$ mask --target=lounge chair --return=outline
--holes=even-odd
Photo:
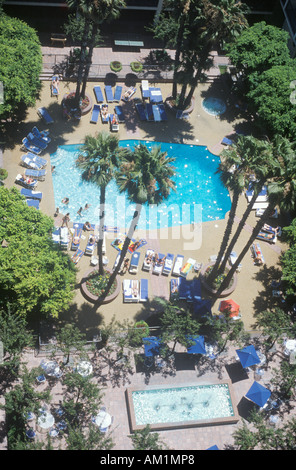
[[[42,192],[39,192],[24,188],[22,188],[20,192],[21,192],[22,195],[29,199],[36,199],[40,201],[42,200]]]
[[[25,171],[25,176],[28,177],[32,178],[39,181],[44,181],[45,179],[46,171],[45,169],[41,170],[37,170],[27,169]]]
[[[166,112],[165,107],[163,104],[159,104],[158,106],[160,115],[162,121],[167,121],[167,116]]]
[[[79,247],[80,242],[82,233],[82,229],[81,224],[76,224],[76,226],[74,226],[74,231],[72,240],[71,245],[71,250],[77,250]]]
[[[224,137],[221,142],[221,144],[228,146],[231,146],[233,143],[234,142],[230,139],[226,137]]]
[[[201,300],[201,283],[200,279],[196,278],[195,277],[192,281],[191,288],[191,292],[192,300]]]
[[[173,273],[171,274],[178,276],[180,275],[180,271],[183,265],[184,256],[181,255],[177,255],[175,259],[174,267],[173,269]]]
[[[211,306],[211,300],[209,299],[193,299],[193,312],[194,314],[199,316],[200,317],[208,317],[212,315]]]
[[[147,103],[146,106],[147,120],[150,121],[154,121],[154,118],[153,107],[151,103]]]
[[[257,208],[255,215],[257,217],[262,217],[265,211],[265,210],[261,208]],[[278,211],[279,210],[275,209],[273,214],[269,217],[272,218],[277,219],[278,217]]]
[[[141,121],[147,121],[147,117],[145,108],[144,104],[140,102],[141,103],[135,103],[135,106],[138,114]]]
[[[59,78],[55,76],[53,76],[52,78],[51,87],[50,85],[51,89],[51,96],[55,96],[57,97],[59,96],[59,92],[58,88],[54,87],[52,82],[54,81],[52,80],[56,80]]]
[[[98,120],[100,113],[100,109],[101,109],[100,105],[96,104],[94,104],[92,113],[90,121],[91,123],[95,123],[95,125],[98,121]]]
[[[160,112],[159,110],[159,106],[157,105],[153,105],[152,108],[154,120],[156,122],[160,122],[161,120]]]
[[[95,246],[96,246],[96,237],[92,234],[90,234],[89,237],[85,251],[85,255],[89,255],[89,256],[93,255]]]
[[[163,275],[169,275],[172,269],[173,265],[174,255],[170,253],[169,252],[166,256],[165,261],[162,272]]]
[[[274,243],[275,244],[277,240],[277,235],[274,233],[269,233],[262,231],[260,231],[256,237],[258,239],[263,240],[270,243]]]
[[[150,87],[149,89],[149,93],[150,103],[154,104],[158,103],[162,103],[163,100],[161,90],[160,88]]]
[[[98,103],[102,103],[104,100],[102,91],[100,86],[96,86],[93,88],[94,92],[97,102]]]
[[[129,272],[129,273],[134,274],[136,274],[138,271],[139,261],[140,257],[140,253],[136,252],[135,251],[132,255],[130,263]]]
[[[141,279],[140,282],[140,297],[139,301],[141,302],[145,302],[148,301],[148,279]]]
[[[114,107],[116,115],[117,113],[118,118],[118,122],[121,123],[125,122],[125,118],[124,113],[122,106],[119,105]]]
[[[179,293],[179,299],[185,300],[189,302],[190,302],[193,300],[192,293],[192,281],[189,281],[184,278],[180,278],[179,281],[178,291]]]
[[[230,255],[229,260],[231,265],[235,265],[233,264],[235,263],[237,259],[237,255],[235,251],[232,251]],[[242,266],[240,263],[237,268],[237,272],[240,272],[242,267]]]
[[[157,261],[155,261],[153,269],[153,273],[159,275],[161,274],[164,264],[165,260],[165,255],[159,252]]]
[[[82,250],[78,248],[75,254],[72,255],[71,260],[75,263],[73,264],[77,264],[84,254],[84,250],[83,252]]]
[[[103,104],[101,107],[101,117],[102,123],[108,123],[109,121],[108,105],[107,104]]]
[[[140,239],[137,241],[136,241],[133,239],[129,245],[128,250],[131,254],[138,250],[143,246],[147,244],[147,241],[144,239]]]
[[[119,130],[119,125],[118,118],[116,114],[110,114],[110,127],[111,131],[116,132],[120,131]]]
[[[130,87],[129,89],[125,91],[121,99],[126,102],[130,100],[132,96],[136,93],[136,87]]]
[[[259,244],[260,243],[253,243],[251,247],[251,251],[254,259],[254,263],[258,265],[263,265],[265,262],[261,248]]]
[[[32,207],[33,207],[39,210],[39,200],[33,199],[26,199],[27,206]]]
[[[106,85],[108,86],[105,86],[105,93],[107,101],[108,102],[113,102],[114,100],[114,98],[112,88],[110,85]]]
[[[30,152],[28,152],[28,153],[22,156],[21,157],[22,164],[27,167],[34,169],[38,169],[39,170],[43,168],[47,165],[47,160],[34,154]]]
[[[37,111],[38,115],[44,120],[46,124],[51,124],[55,122],[48,112],[45,107],[39,107]]]
[[[180,272],[180,276],[184,277],[188,277],[187,276],[196,262],[196,260],[189,258],[186,263],[181,269]]]
[[[44,140],[45,143],[48,144],[51,142],[51,138],[49,136],[49,132],[45,131],[39,131],[37,127],[35,125],[32,130],[32,132],[35,136],[36,137],[40,139],[40,140]]]
[[[43,140],[37,137],[31,132],[27,135],[28,142],[29,141],[33,146],[34,144],[37,148],[38,147],[43,150],[47,148],[48,144]]]
[[[36,154],[40,154],[43,149],[40,148],[35,145],[26,137],[22,139],[22,141],[24,148],[30,152],[32,152]]]
[[[123,284],[123,294],[124,302],[138,302],[140,297],[139,294],[140,294],[139,289],[139,281],[137,280],[130,280],[124,279]]]
[[[150,95],[149,92],[149,85],[148,80],[142,80],[141,82],[141,86],[142,98],[144,99],[148,99]]]
[[[60,245],[62,249],[66,249],[68,248],[69,240],[69,231],[68,227],[61,227],[60,230]]]
[[[185,120],[189,119],[189,113],[187,113],[182,110],[177,110],[176,114],[176,118],[179,119],[187,119]]]
[[[114,97],[114,101],[119,102],[121,98],[122,92],[122,86],[117,85],[115,89]]]
[[[150,271],[152,266],[152,258],[154,254],[154,250],[150,249],[149,248],[146,252],[145,257],[142,268],[145,271]]]
[[[268,199],[267,188],[266,186],[263,186],[262,190],[260,192],[257,196],[255,203],[267,202]],[[253,197],[254,191],[252,187],[252,183],[251,182],[247,191],[246,192],[246,196],[249,203]]]
[[[180,278],[176,278],[178,279],[171,279],[170,284],[170,296],[171,300],[175,300],[179,298],[179,290]]]
[[[277,236],[281,236],[282,232],[282,231],[281,227],[277,227],[275,228],[265,223],[262,228],[262,231],[272,234],[275,234]]]
[[[54,244],[58,244],[59,246],[60,242],[60,228],[57,228],[56,230],[52,232],[52,240]]]
[[[15,183],[16,183],[28,189],[32,189],[36,188],[38,183],[37,180],[34,180],[30,183],[26,182],[21,174],[19,174],[16,176]]]

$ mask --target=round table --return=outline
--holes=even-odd
[[[285,343],[285,354],[289,355],[291,352],[296,350],[296,340],[287,340]]]
[[[93,367],[91,363],[87,361],[81,361],[77,366],[77,371],[81,376],[85,377],[91,375],[93,371]]]
[[[110,414],[105,411],[101,410],[96,416],[95,419],[95,424],[102,429],[108,428],[111,425],[112,419],[110,415]]]
[[[38,427],[39,427],[41,432],[46,431],[53,427],[53,426],[55,422],[54,416],[51,413],[47,412],[43,412],[38,418],[37,423]]]
[[[62,372],[57,362],[55,361],[47,361],[49,362],[44,362],[41,366],[44,371],[46,375],[54,377],[59,377],[62,373]]]

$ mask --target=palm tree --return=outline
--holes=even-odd
[[[254,228],[250,237],[237,259],[222,282],[216,294],[217,298],[221,293],[229,284],[236,270],[247,252],[262,228],[273,212],[276,205],[285,212],[295,210],[296,204],[296,157],[294,149],[295,144],[290,142],[289,140],[281,136],[275,136],[273,143],[273,159],[272,163],[273,167],[273,176],[269,178],[267,183],[268,199],[268,206]]]
[[[115,269],[111,275],[105,293],[106,297],[120,269],[135,230],[138,224],[142,208],[145,203],[158,205],[169,197],[171,190],[175,190],[175,183],[171,178],[175,173],[175,169],[171,164],[175,159],[172,157],[168,157],[166,152],[162,152],[160,146],[154,146],[150,151],[145,145],[141,143],[132,152],[125,155],[121,161],[121,164],[116,174],[116,180],[120,193],[126,192],[130,202],[136,204],[133,216],[121,253],[119,261]]]
[[[100,187],[100,205],[99,228],[98,254],[99,260],[99,268],[100,274],[103,274],[103,255],[102,251],[104,236],[105,204],[106,198],[106,188],[110,181],[114,178],[116,169],[119,167],[121,158],[129,151],[119,147],[119,141],[117,136],[105,132],[101,132],[95,136],[87,135],[85,138],[85,144],[82,151],[77,160],[77,166],[83,170],[82,177],[85,180],[90,181],[96,184]]]
[[[206,281],[211,285],[219,274],[224,273],[227,261],[251,211],[254,203],[266,180],[268,168],[267,163],[269,160],[268,155],[272,149],[268,142],[259,140],[251,136],[240,136],[236,144],[232,145],[229,149],[225,149],[221,154],[222,161],[219,166],[218,172],[223,183],[232,193],[232,203],[230,212],[226,227],[218,255],[214,266]],[[253,182],[254,193],[250,202],[231,241],[229,243],[239,198],[244,189],[248,187],[251,175],[259,180]]]

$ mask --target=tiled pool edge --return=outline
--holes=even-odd
[[[216,385],[227,384],[233,409],[234,415],[229,417],[201,420],[184,421],[167,423],[155,423],[149,424],[151,431],[157,431],[173,429],[180,429],[196,427],[232,424],[236,424],[239,420],[239,416],[236,404],[234,400],[234,394],[231,381],[226,379],[227,380],[207,383],[195,383],[189,385]],[[143,387],[132,387],[126,389],[126,398],[131,432],[133,432],[144,429],[147,425],[137,425],[134,409],[132,394],[135,391],[139,391],[143,390]],[[164,388],[175,388],[174,385],[146,387],[144,390],[154,389],[159,387]]]

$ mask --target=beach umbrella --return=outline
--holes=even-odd
[[[261,362],[253,345],[249,345],[242,349],[235,350],[238,356],[243,367],[244,368],[246,368],[256,364],[259,364]]]
[[[245,396],[259,406],[262,407],[264,406],[271,395],[271,391],[266,388],[259,383],[255,381]]]
[[[146,357],[150,357],[155,355],[159,355],[160,353],[160,345],[161,345],[160,341],[157,337],[151,336],[152,337],[147,337],[143,338],[144,348],[144,352]]]
[[[205,450],[218,450],[220,449],[216,446],[218,445],[214,445],[210,447]]]
[[[206,354],[206,352],[204,338],[203,336],[187,336],[188,342],[192,343],[188,346],[187,351],[190,354]]]
[[[221,301],[219,307],[219,311],[222,313],[226,312],[225,311],[230,313],[230,316],[231,318],[240,316],[239,315],[240,309],[240,307],[234,300],[230,299],[229,300],[225,300]]]

